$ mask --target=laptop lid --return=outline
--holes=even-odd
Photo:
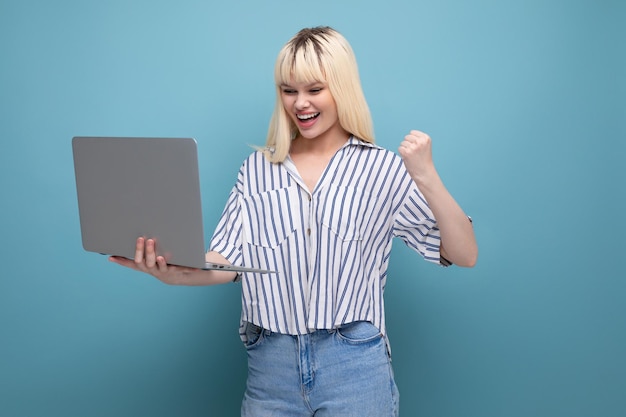
[[[192,138],[82,137],[73,137],[72,143],[80,222],[83,248],[87,251],[130,258],[134,257],[136,239],[141,236],[156,239],[157,255],[163,255],[168,263],[203,269],[233,270],[240,272],[270,272],[264,270],[205,263],[205,247],[196,141]]]

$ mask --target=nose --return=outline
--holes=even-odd
[[[295,102],[295,106],[297,110],[300,110],[304,109],[310,105],[308,97],[306,94],[298,94]]]

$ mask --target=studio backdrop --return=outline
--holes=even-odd
[[[237,416],[246,380],[246,354],[238,336],[240,283],[214,287],[169,287],[150,277],[120,267],[82,249],[70,138],[77,135],[193,137],[198,143],[205,234],[210,238],[241,164],[255,145],[263,145],[274,103],[273,66],[280,47],[303,26],[331,25],[347,36],[358,58],[363,87],[374,119],[377,144],[394,151],[411,128],[427,132],[432,138],[435,163],[449,190],[474,221],[480,252],[476,268],[443,268],[427,263],[399,241],[394,244],[386,291],[387,321],[403,416],[454,417],[618,417],[626,415],[626,271],[622,263],[624,248],[626,105],[626,4],[610,0],[400,1],[290,1],[2,0],[0,4],[0,333],[0,415],[10,417],[138,417]]]

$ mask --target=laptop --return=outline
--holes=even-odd
[[[171,264],[209,270],[226,270],[240,272],[271,273],[267,270],[206,262],[197,151],[197,142],[192,138],[87,137],[73,137],[72,144],[81,231],[83,248],[88,251],[102,254],[134,258],[136,239],[141,236],[156,239],[157,255],[162,255]]]

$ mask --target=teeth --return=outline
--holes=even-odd
[[[300,120],[306,120],[311,119],[319,115],[319,111],[318,113],[306,114],[298,114],[297,117]]]

